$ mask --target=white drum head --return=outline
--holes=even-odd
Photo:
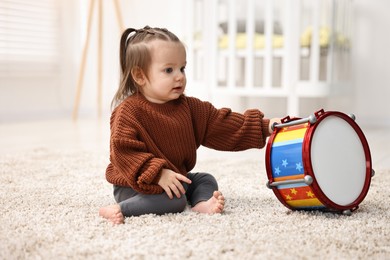
[[[316,180],[320,188],[327,198],[334,203],[342,206],[346,206],[354,202],[361,194],[364,187],[366,175],[366,161],[364,148],[358,134],[348,122],[339,117],[330,115],[319,122],[313,134],[310,151],[312,168]]]

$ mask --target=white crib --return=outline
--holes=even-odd
[[[186,35],[185,40],[188,50],[188,61],[191,63],[187,71],[189,81],[200,86],[207,86],[211,100],[222,93],[229,94],[239,97],[278,97],[287,99],[286,114],[299,115],[300,99],[310,97],[326,97],[345,89],[349,85],[350,73],[350,49],[352,10],[351,0],[189,0],[186,9]]]

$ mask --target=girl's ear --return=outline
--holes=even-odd
[[[141,68],[137,67],[134,67],[131,71],[131,73],[132,77],[137,84],[137,85],[142,86],[146,83],[146,76]]]

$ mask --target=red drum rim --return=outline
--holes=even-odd
[[[305,172],[305,176],[308,175],[313,178],[312,189],[316,191],[317,198],[329,209],[344,210],[353,209],[357,208],[359,204],[363,201],[367,194],[370,186],[371,178],[371,171],[372,167],[371,156],[367,140],[361,129],[351,117],[343,113],[335,111],[328,111],[321,114],[316,115],[317,117],[317,121],[314,125],[309,126],[305,134],[304,142],[302,146],[302,156],[304,167]],[[329,116],[335,116],[340,118],[346,121],[354,130],[358,136],[362,144],[365,157],[366,163],[365,179],[362,191],[355,201],[347,205],[340,205],[330,200],[324,193],[318,183],[313,169],[311,154],[312,139],[317,128],[321,122]],[[317,112],[321,113],[321,111]]]

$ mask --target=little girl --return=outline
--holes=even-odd
[[[99,215],[116,224],[123,223],[125,217],[147,214],[161,214],[182,212],[189,202],[193,211],[208,214],[223,212],[225,200],[214,177],[207,173],[194,173],[190,172],[195,166],[197,148],[201,145],[214,149],[226,151],[239,151],[252,148],[263,148],[271,131],[270,126],[279,119],[265,119],[263,113],[256,109],[248,110],[243,114],[236,113],[227,108],[217,109],[211,104],[185,95],[186,81],[185,69],[186,65],[186,51],[182,42],[172,33],[166,29],[145,27],[141,29],[126,29],[122,35],[120,45],[121,82],[112,104],[114,108],[111,118],[110,161],[106,171],[106,178],[113,186],[115,199],[117,204],[104,207],[99,210]]]

